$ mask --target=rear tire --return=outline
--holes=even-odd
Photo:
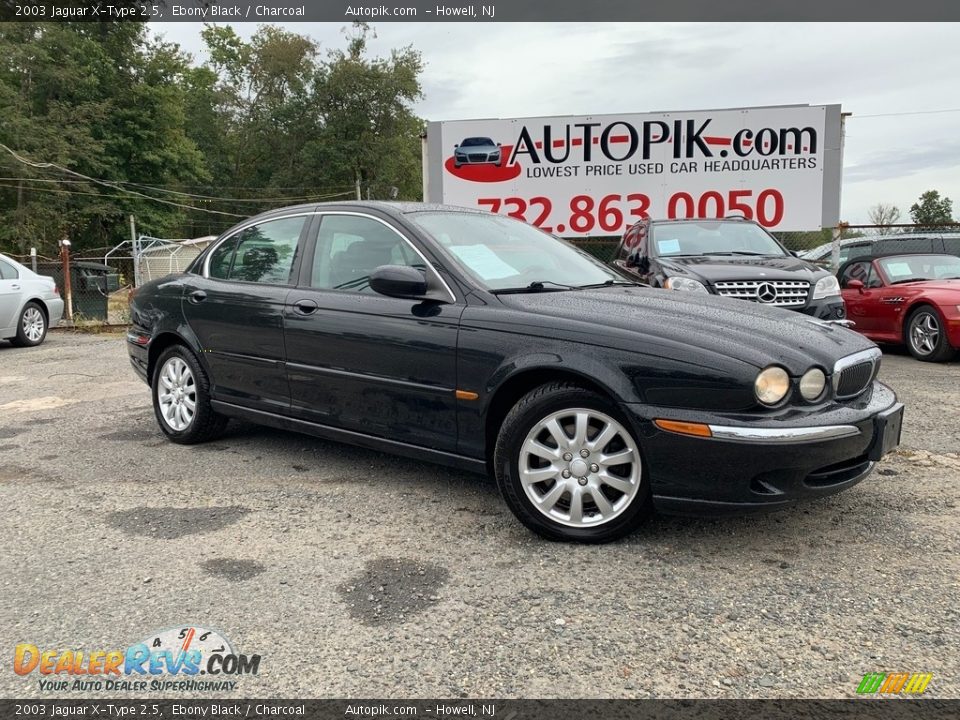
[[[523,397],[506,416],[499,431],[494,456],[494,471],[499,488],[508,506],[521,522],[534,532],[550,540],[602,543],[618,539],[634,531],[647,517],[651,508],[650,488],[644,474],[639,444],[626,419],[616,405],[604,396],[568,382],[553,382],[535,389]]]
[[[943,319],[937,309],[930,305],[921,305],[912,311],[905,324],[905,340],[911,354],[918,360],[928,362],[943,362],[952,358],[956,350],[949,344]]]
[[[18,319],[16,336],[11,339],[11,343],[20,347],[29,347],[36,346],[42,343],[46,336],[48,328],[47,316],[43,308],[37,302],[31,301],[26,303]]]
[[[210,405],[210,383],[204,370],[194,354],[183,345],[175,345],[163,351],[158,359],[151,386],[155,415],[160,428],[171,441],[180,444],[195,444],[215,439],[222,434],[228,423],[228,418],[215,412]]]

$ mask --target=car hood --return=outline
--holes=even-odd
[[[790,256],[778,257],[728,256],[709,255],[685,257],[660,257],[659,262],[663,268],[678,275],[688,275],[709,283],[736,280],[805,280],[812,283],[829,274],[822,268],[806,260]]]
[[[593,326],[588,334],[597,345],[625,345],[624,336],[629,332],[631,348],[652,354],[668,354],[683,359],[685,349],[690,347],[743,361],[759,368],[780,363],[793,374],[802,374],[814,363],[830,371],[838,359],[875,346],[860,334],[840,326],[827,324],[801,314],[744,301],[703,294],[633,287],[614,287],[592,290],[499,295],[506,306],[537,315],[528,322],[532,328],[550,327],[550,317],[559,323],[572,321]],[[585,337],[581,326],[576,336]]]

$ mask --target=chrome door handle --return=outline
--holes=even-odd
[[[313,313],[319,308],[315,301],[306,299],[296,301],[293,305],[295,312],[304,315],[309,315]]]

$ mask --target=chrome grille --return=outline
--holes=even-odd
[[[729,281],[715,282],[714,287],[719,295],[752,301],[780,307],[801,307],[806,305],[810,283],[805,281],[781,280],[746,280],[742,281]]]
[[[865,391],[875,378],[879,370],[881,353],[879,349],[874,348],[841,359],[834,365],[833,384],[835,398],[844,399],[855,397]]]
[[[472,153],[468,155],[470,162],[486,162],[488,158],[487,153]]]

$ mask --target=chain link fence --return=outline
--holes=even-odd
[[[129,323],[129,292],[137,285],[173,272],[182,271],[213,238],[179,241],[141,237],[134,248],[129,242],[116,247],[87,250],[70,259],[73,324],[97,323],[113,325]],[[960,222],[927,226],[908,224],[886,225],[849,225],[808,232],[773,232],[774,236],[788,249],[811,261],[830,267],[833,261],[833,239],[839,240],[839,265],[853,257],[876,254],[902,253],[947,253],[960,256]],[[19,262],[55,279],[61,294],[65,292],[62,259],[42,256],[9,255]],[[589,237],[573,239],[572,243],[605,263],[613,261],[620,237]]]
[[[104,263],[104,256],[94,249],[79,256],[71,256],[69,260],[70,272],[70,291],[69,304],[72,310],[72,320],[68,318],[66,308],[62,324],[78,326],[93,324],[125,324],[129,322],[129,310],[128,295],[132,285],[132,264],[129,258],[113,258],[109,265]],[[67,301],[67,287],[62,258],[37,255],[11,255],[12,258],[41,275],[53,278],[61,295]]]

